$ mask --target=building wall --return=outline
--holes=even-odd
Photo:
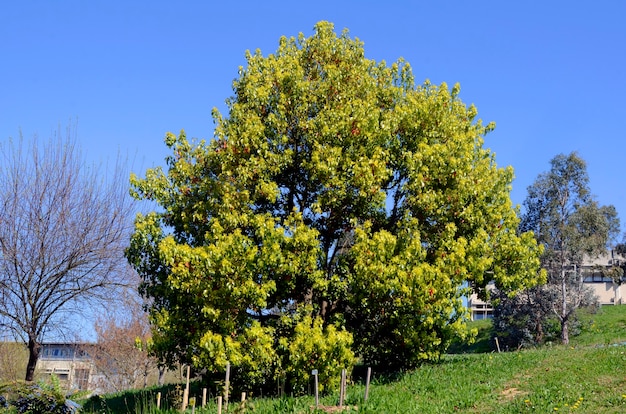
[[[468,299],[467,304],[470,314],[471,320],[493,319],[493,309],[492,305],[488,302],[478,299],[477,294],[472,294]]]
[[[624,304],[624,299],[621,293],[621,286],[613,283],[614,282],[596,282],[592,283],[586,283],[594,292],[594,293],[598,298],[600,305],[617,305]]]
[[[50,344],[42,344],[42,347],[36,369],[40,376],[53,375],[57,376],[65,388],[69,389],[88,390],[94,373],[94,369],[93,364],[89,356],[84,350],[84,345],[78,344],[48,343]]]
[[[598,298],[600,304],[604,305],[622,304],[626,301],[622,297],[621,287],[610,278],[603,275],[602,271],[612,267],[622,265],[626,262],[626,258],[612,251],[608,251],[607,253],[583,265],[581,271],[584,277],[584,281],[585,285],[591,288]]]
[[[611,305],[626,304],[626,298],[622,297],[621,286],[613,281],[612,279],[603,275],[602,271],[613,266],[623,265],[626,261],[626,257],[619,255],[612,251],[608,251],[594,260],[590,260],[578,269],[582,274],[584,278],[584,284],[591,289],[597,297],[600,305]],[[489,303],[478,299],[477,294],[472,294],[467,300],[467,306],[470,312],[472,320],[484,319],[493,317],[493,308]],[[494,288],[491,283],[487,288]]]

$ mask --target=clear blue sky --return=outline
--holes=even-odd
[[[148,167],[162,163],[167,151],[162,141],[166,132],[185,129],[189,136],[210,139],[213,135],[212,106],[224,111],[224,100],[232,94],[231,84],[247,50],[261,49],[264,55],[276,51],[279,36],[311,35],[314,24],[322,19],[333,22],[337,31],[348,28],[351,35],[364,41],[366,57],[391,62],[403,57],[412,64],[417,81],[461,83],[461,99],[476,105],[483,121],[496,121],[497,129],[486,138],[486,146],[494,150],[499,166],[513,165],[516,175],[512,197],[514,202],[522,204],[528,187],[556,154],[577,151],[587,161],[591,187],[601,204],[613,204],[626,223],[626,197],[623,172],[626,140],[626,1],[388,1],[319,1],[311,2],[243,1],[52,1],[28,0],[5,2],[0,6],[0,141],[20,135],[47,138],[59,126],[77,122],[78,139],[90,158],[99,161],[115,158],[118,151],[133,160],[133,169],[140,174]]]

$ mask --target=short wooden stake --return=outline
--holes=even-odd
[[[340,398],[339,405],[341,409],[344,405],[345,395],[346,373],[346,369],[342,369],[341,377],[340,394]]]
[[[156,400],[157,408],[158,409],[160,409],[161,403],[161,392],[159,392],[158,391]]]
[[[202,408],[204,408],[206,404],[207,388],[203,388],[202,395]]]
[[[498,338],[496,337],[495,336],[495,340],[497,348],[498,353],[500,353],[501,352]]]
[[[225,378],[224,395],[224,408],[227,412],[228,408],[229,392],[230,372],[230,363],[227,363],[226,370]]]
[[[217,410],[218,414],[222,414],[222,396],[218,396],[217,399]]]
[[[367,372],[366,379],[366,383],[365,392],[364,401],[367,401],[369,392],[369,388],[371,375],[371,367],[368,367]]]
[[[188,405],[189,397],[189,391],[190,371],[190,367],[188,364],[187,368],[186,385],[183,395],[182,411],[185,411]]]
[[[318,371],[319,370],[315,369],[310,373],[314,376],[314,385],[315,401],[315,405],[317,409],[319,405],[319,388],[318,375]]]

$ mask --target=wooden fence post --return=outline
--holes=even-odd
[[[315,401],[315,405],[317,409],[319,405],[319,390],[318,375],[318,371],[319,370],[316,369],[312,370],[312,374],[314,377],[314,385]]]
[[[364,402],[367,401],[369,392],[369,388],[371,375],[371,367],[368,367],[367,371],[366,380],[365,394],[364,398]]]
[[[189,392],[190,372],[190,367],[188,364],[187,368],[186,383],[186,385],[183,396],[182,411],[185,411],[188,405],[189,397]]]
[[[227,412],[228,408],[229,392],[230,372],[230,364],[228,361],[226,368],[225,382],[224,391],[224,408]]]
[[[341,378],[340,392],[340,396],[339,407],[342,408],[344,404],[345,396],[346,376],[346,369],[342,369]]]

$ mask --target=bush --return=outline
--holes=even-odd
[[[79,412],[80,406],[65,395],[57,377],[52,376],[49,382],[28,383],[16,382],[4,384],[0,386],[0,391],[7,395],[8,398],[3,396],[0,402],[0,408],[4,408],[1,412],[16,412],[22,414],[73,414]]]
[[[324,327],[321,318],[312,319],[309,315],[296,325],[293,337],[288,340],[284,339],[281,345],[285,352],[288,359],[285,363],[287,379],[292,391],[296,394],[302,394],[306,392],[310,383],[312,369],[317,369],[319,373],[319,382],[320,392],[328,391],[333,388],[338,388],[340,381],[342,369],[346,369],[350,372],[355,362],[355,356],[351,349],[352,341],[352,335],[344,330],[340,330],[331,325]]]
[[[560,340],[561,332],[561,324],[553,310],[553,303],[560,300],[558,291],[553,286],[543,285],[522,291],[511,297],[497,289],[491,292],[491,299],[494,304],[493,335],[498,338],[501,346],[505,349],[515,349],[533,347]],[[589,295],[583,301],[582,305],[569,317],[569,337],[575,337],[582,332],[583,324],[579,320],[577,315],[579,311],[594,312],[597,308],[597,300]]]

